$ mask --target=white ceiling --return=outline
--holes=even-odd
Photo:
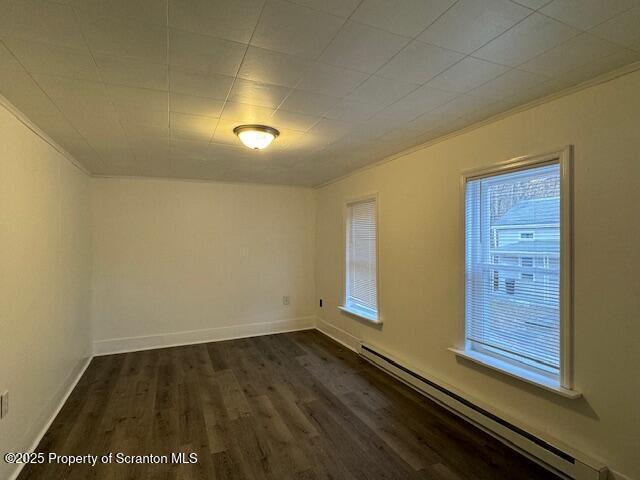
[[[505,110],[640,59],[640,0],[265,0],[0,0],[0,92],[95,174],[172,177],[305,185],[316,185],[411,146],[417,145]],[[277,127],[282,133],[267,151],[257,152],[243,148],[231,130],[238,124],[258,122]]]

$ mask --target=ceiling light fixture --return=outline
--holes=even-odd
[[[268,126],[251,124],[253,125],[242,125],[235,127],[233,131],[239,138],[243,144],[249,148],[259,150],[264,149],[270,145],[271,143],[279,134],[279,130]]]

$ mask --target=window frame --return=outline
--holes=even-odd
[[[572,217],[573,191],[572,165],[573,147],[569,145],[545,153],[523,156],[462,172],[460,187],[460,227],[462,270],[462,314],[460,345],[449,349],[459,356],[522,380],[570,398],[577,398],[582,395],[573,388],[573,343],[572,339],[573,325],[573,221]],[[467,183],[471,180],[519,171],[558,163],[560,171],[560,299],[560,360],[559,377],[557,381],[538,374],[532,369],[516,366],[506,360],[483,354],[471,349],[465,335],[466,323],[466,291],[465,287],[466,243],[465,235],[466,225],[465,204]]]
[[[380,248],[380,234],[379,223],[380,219],[379,214],[380,209],[379,204],[379,194],[376,192],[347,199],[344,203],[343,208],[343,227],[342,232],[343,236],[342,267],[342,304],[337,307],[340,311],[358,319],[377,325],[382,325],[380,293],[380,258],[379,254]],[[375,222],[376,244],[376,269],[375,273],[376,287],[376,303],[377,309],[375,315],[371,315],[366,312],[350,307],[347,303],[348,279],[347,280],[348,271],[349,231],[349,226],[350,216],[349,209],[351,205],[371,200],[375,202]]]

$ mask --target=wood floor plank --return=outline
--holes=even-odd
[[[359,397],[352,393],[342,396],[344,403],[392,449],[408,464],[415,470],[421,470],[442,461],[441,457],[424,443],[416,441],[410,430],[389,417],[365,404]]]
[[[203,479],[242,480],[498,480],[552,479],[552,474],[363,360],[352,352],[314,330],[100,357],[93,360],[36,450],[66,455],[121,453],[132,455],[198,454],[198,463],[71,466],[51,464],[25,466],[18,480],[60,479],[69,480],[190,480]]]

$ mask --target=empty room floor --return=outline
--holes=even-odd
[[[530,479],[555,478],[552,474],[424,397],[318,332],[299,332],[98,357],[94,359],[38,447],[38,452],[55,452],[60,455],[105,455],[118,452],[127,455],[170,455],[177,452],[196,453],[198,460],[195,464],[108,464],[67,466],[60,464],[28,465],[18,479],[333,479],[337,480],[376,479]]]

